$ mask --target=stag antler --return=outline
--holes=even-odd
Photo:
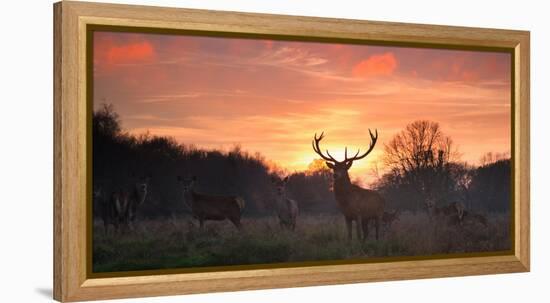
[[[312,146],[314,151],[323,159],[330,162],[338,163],[340,161],[338,161],[332,157],[328,151],[327,149],[326,152],[328,156],[325,156],[321,151],[319,146],[319,142],[324,138],[324,133],[323,131],[319,137],[318,138],[316,133],[315,132],[314,139],[312,142]]]
[[[376,143],[378,138],[378,133],[376,128],[374,136],[370,129],[369,130],[369,134],[371,138],[371,142],[369,148],[366,152],[359,156],[360,150],[358,150],[356,154],[352,158],[348,159],[347,156],[347,146],[346,149],[345,156],[345,160],[342,162],[346,162],[358,160],[365,158],[373,149]]]
[[[368,150],[364,154],[359,155],[360,151],[359,149],[356,154],[352,158],[348,158],[347,153],[347,147],[345,147],[345,159],[342,161],[338,161],[330,154],[328,150],[326,150],[326,157],[321,151],[319,145],[320,141],[324,138],[324,131],[318,138],[316,132],[312,144],[313,150],[323,159],[330,162],[339,163],[346,163],[351,162],[362,159],[368,155],[373,149],[376,143],[378,138],[378,133],[376,128],[375,130],[375,134],[373,134],[369,128],[369,133],[371,138],[371,142]]]

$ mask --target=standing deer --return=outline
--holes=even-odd
[[[370,220],[375,220],[376,238],[378,241],[379,235],[380,222],[383,216],[385,201],[376,191],[365,189],[351,183],[348,172],[354,161],[360,160],[366,157],[373,149],[377,141],[378,135],[377,130],[374,136],[369,128],[369,133],[371,138],[371,142],[367,151],[360,155],[360,149],[353,157],[348,158],[346,146],[345,151],[345,159],[342,161],[337,161],[327,150],[325,156],[321,151],[319,144],[324,137],[324,132],[318,138],[316,133],[312,145],[313,149],[320,157],[326,161],[326,165],[332,170],[334,179],[333,183],[334,195],[340,209],[345,217],[348,239],[352,240],[352,222],[356,222],[357,235],[358,239],[366,239],[368,236],[368,225]],[[361,228],[363,233],[361,237]]]
[[[382,222],[386,229],[387,230],[389,230],[394,222],[399,221],[400,212],[399,210],[396,210],[392,211],[384,212],[382,216]]]
[[[238,196],[218,196],[199,193],[194,189],[197,180],[195,176],[191,178],[183,178],[178,175],[177,180],[181,184],[183,193],[183,202],[191,211],[193,216],[199,220],[200,227],[202,230],[205,220],[212,220],[221,221],[227,219],[233,223],[240,231],[241,227],[241,222],[240,222],[242,211],[245,205],[244,199]]]
[[[147,196],[148,190],[148,185],[149,177],[142,177],[128,189],[120,188],[112,192],[108,199],[102,199],[101,215],[103,220],[105,233],[108,231],[108,225],[112,225],[117,232],[120,226],[128,227],[132,229],[134,228],[134,221],[135,221],[138,208],[143,204]]]
[[[109,208],[110,204],[110,199],[104,196],[104,192],[102,187],[94,186],[92,191],[93,205],[94,209],[99,209],[99,213],[101,217],[104,227],[104,233],[107,234],[109,224],[114,224],[112,218],[115,216],[112,216]]]
[[[299,211],[298,205],[296,201],[292,199],[288,198],[286,191],[286,187],[289,177],[287,176],[282,180],[277,177],[272,177],[272,181],[276,188],[276,205],[280,226],[283,228],[287,228],[293,231],[295,230],[296,223],[296,219],[298,215]]]
[[[126,211],[124,215],[125,224],[130,226],[133,230],[133,225],[136,218],[138,208],[143,204],[147,196],[148,191],[148,187],[149,177],[144,177],[137,181],[139,182],[134,183],[132,188],[124,194],[127,195]]]
[[[127,226],[128,222],[126,217],[129,201],[127,192],[123,190],[118,190],[112,192],[108,200],[104,200],[104,206],[102,210],[102,214],[104,225],[105,233],[108,233],[108,228],[109,224],[113,225],[115,232],[118,232],[120,226]]]

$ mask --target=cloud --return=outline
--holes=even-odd
[[[352,72],[354,76],[358,77],[362,77],[392,75],[397,67],[398,63],[393,53],[390,52],[378,55],[373,55],[367,59],[360,62],[354,67]]]
[[[486,151],[505,151],[510,149],[510,55],[490,52],[476,52],[355,45],[186,36],[121,33],[97,33],[94,37],[94,95],[98,106],[102,97],[114,105],[122,120],[124,128],[136,135],[148,130],[151,134],[172,136],[180,142],[206,148],[229,148],[239,142],[246,151],[257,152],[288,169],[304,170],[315,156],[310,145],[313,133],[324,131],[328,134],[324,147],[337,157],[343,157],[344,147],[353,150],[367,148],[369,141],[368,128],[380,130],[379,146],[368,159],[353,165],[356,174],[367,172],[367,165],[375,163],[384,143],[413,119],[437,120],[458,145],[465,161],[475,161]]]
[[[150,42],[144,41],[120,46],[114,46],[110,48],[107,52],[106,58],[109,64],[114,64],[137,63],[151,62],[155,57],[155,53],[154,48]]]
[[[285,47],[281,47],[274,51],[272,51],[269,47],[267,52],[261,56],[258,62],[252,62],[255,63],[263,63],[269,65],[301,66],[307,67],[320,65],[324,64],[328,62],[328,60],[322,57],[316,55],[312,53],[305,49],[286,46]]]

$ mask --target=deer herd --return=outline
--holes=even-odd
[[[363,188],[351,182],[348,172],[354,162],[366,158],[373,150],[378,139],[378,131],[373,132],[369,131],[371,141],[367,150],[362,153],[358,150],[353,156],[348,157],[347,146],[344,150],[344,160],[338,161],[327,150],[323,153],[320,146],[320,142],[324,137],[324,133],[314,135],[312,142],[313,151],[325,161],[327,167],[331,169],[333,177],[333,188],[334,197],[340,210],[344,217],[348,240],[352,239],[353,224],[355,223],[357,240],[364,240],[368,238],[370,222],[374,223],[376,241],[380,238],[381,226],[387,231],[400,218],[401,210],[386,210],[386,201],[377,191]],[[195,176],[186,178],[179,176],[176,179],[181,195],[181,203],[199,223],[201,229],[208,220],[218,221],[229,220],[238,230],[242,229],[241,217],[245,206],[245,201],[242,197],[234,195],[214,195],[196,191],[197,180]],[[116,233],[123,228],[133,230],[137,212],[147,199],[149,177],[143,177],[135,180],[130,186],[117,188],[107,195],[101,187],[94,187],[92,194],[95,206],[99,206],[101,218],[103,222],[105,234],[112,225]],[[444,206],[436,206],[435,199],[429,198],[423,203],[428,216],[429,222],[444,221],[451,225],[460,226],[464,224],[481,224],[487,228],[488,224],[486,216],[466,210],[464,204],[460,202],[453,202]],[[295,200],[290,198],[287,189],[289,176],[283,178],[273,175],[271,179],[275,195],[275,203],[274,207],[281,228],[291,231],[295,230],[299,213],[299,203]]]

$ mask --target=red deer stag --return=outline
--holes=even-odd
[[[245,205],[245,202],[243,198],[236,196],[218,196],[199,193],[194,189],[197,180],[195,176],[191,178],[183,178],[179,176],[177,178],[182,187],[184,204],[191,210],[193,216],[199,220],[201,230],[206,220],[212,220],[221,221],[227,219],[233,223],[240,231],[241,228],[241,222],[240,222],[242,211]]]
[[[296,226],[296,221],[299,211],[298,205],[296,201],[292,199],[288,198],[286,191],[286,186],[289,179],[288,175],[282,181],[280,178],[273,176],[272,181],[276,188],[276,205],[280,226],[283,228],[287,228],[294,231]]]
[[[348,240],[352,240],[352,222],[356,222],[357,235],[358,239],[366,239],[368,235],[368,225],[370,220],[375,220],[376,236],[377,240],[379,237],[379,229],[384,209],[385,200],[376,191],[365,189],[351,183],[348,172],[354,161],[360,160],[364,158],[373,150],[378,138],[378,134],[376,130],[374,136],[369,128],[369,133],[371,138],[371,142],[367,151],[360,155],[360,149],[353,157],[348,158],[346,146],[345,151],[345,159],[342,161],[337,161],[327,150],[325,156],[321,151],[319,144],[324,137],[324,132],[318,138],[316,133],[312,145],[313,149],[320,157],[326,161],[326,165],[333,170],[333,186],[335,198],[345,218],[347,230]]]

